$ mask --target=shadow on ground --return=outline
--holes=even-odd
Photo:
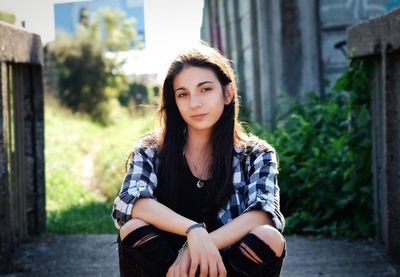
[[[107,235],[46,235],[31,244],[26,244],[16,253],[14,265],[17,272],[7,275],[0,275],[9,277],[14,276],[108,276],[119,276],[116,239],[115,233]],[[281,276],[286,277],[338,276],[360,277],[369,276],[373,277],[382,276],[400,276],[400,272],[389,262],[383,253],[382,245],[378,241],[370,240],[338,239],[322,239],[310,240],[306,237],[296,236],[287,236],[287,243],[288,254],[284,264]]]

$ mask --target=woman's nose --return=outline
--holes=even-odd
[[[190,95],[190,104],[191,108],[197,108],[202,106],[202,101],[200,96],[195,93],[194,93]]]

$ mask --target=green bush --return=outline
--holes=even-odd
[[[115,104],[118,100],[129,92],[129,82],[122,70],[125,61],[120,61],[116,58],[109,58],[113,55],[105,55],[106,51],[124,51],[134,46],[141,47],[134,24],[134,20],[126,18],[125,14],[117,10],[109,9],[101,9],[94,17],[92,21],[88,18],[87,11],[81,10],[80,26],[77,33],[73,35],[58,33],[55,41],[49,45],[49,52],[54,59],[58,70],[59,91],[57,96],[63,105],[75,112],[88,114],[95,121],[103,125],[108,125],[118,120],[113,116],[121,111]]]
[[[147,87],[142,83],[138,83],[140,82],[133,81],[133,82],[129,84],[129,89],[119,95],[118,98],[119,101],[122,106],[129,107],[129,105],[132,101],[137,105],[147,104],[148,102],[148,92]]]
[[[49,50],[55,60],[58,70],[59,88],[58,97],[63,105],[75,112],[80,112],[89,114],[93,119],[102,123],[108,123],[103,120],[108,118],[108,110],[101,107],[110,99],[106,93],[107,80],[110,73],[107,70],[107,62],[101,48],[97,43],[93,43],[92,36],[87,32],[82,32],[75,36],[71,36],[66,34],[58,34],[57,39],[49,45]]]
[[[333,90],[326,95],[322,101],[315,93],[310,93],[305,101],[294,101],[290,103],[285,115],[281,115],[274,132],[268,133],[258,125],[253,124],[253,132],[271,142],[276,148],[279,155],[281,171],[279,176],[281,191],[281,207],[287,221],[286,232],[291,233],[320,234],[322,235],[369,236],[373,235],[372,212],[371,153],[370,85],[370,69],[361,62],[353,62],[349,68],[336,82]]]

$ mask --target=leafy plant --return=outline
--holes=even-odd
[[[103,118],[105,111],[98,110],[103,102],[107,102],[108,98],[105,91],[107,83],[107,77],[108,73],[106,69],[106,61],[100,48],[97,44],[92,42],[92,37],[87,33],[79,33],[81,34],[73,38],[65,34],[59,34],[55,42],[51,44],[49,49],[55,58],[58,69],[59,85],[60,88],[58,96],[62,103],[73,111],[78,112],[88,113],[95,119]]]
[[[109,51],[125,51],[130,49],[131,47],[142,48],[143,46],[140,41],[137,31],[135,27],[135,18],[127,18],[126,14],[122,11],[109,8],[101,8],[96,14],[93,23],[99,31],[99,36],[105,49]]]
[[[83,10],[80,17],[80,25],[77,33],[73,35],[58,33],[55,41],[50,44],[48,48],[51,55],[54,59],[57,69],[59,85],[59,91],[57,95],[62,104],[75,112],[86,113],[95,121],[103,125],[114,123],[118,119],[113,116],[120,113],[120,107],[118,101],[119,97],[128,94],[129,88],[129,81],[122,71],[125,61],[120,61],[116,58],[111,58],[112,55],[106,55],[106,51],[123,51],[136,44],[140,47],[133,20],[129,19],[121,12],[110,9],[103,9],[96,14],[93,21],[89,20],[87,13]]]
[[[352,63],[336,82],[333,89],[322,100],[314,93],[308,94],[306,100],[301,102],[297,100],[291,102],[285,114],[280,114],[276,129],[272,132],[268,133],[258,125],[253,124],[253,132],[271,142],[276,148],[279,155],[281,169],[279,178],[281,190],[281,207],[287,221],[286,232],[294,233],[320,234],[324,235],[369,236],[373,235],[372,214],[371,153],[370,83],[370,67],[360,61]]]

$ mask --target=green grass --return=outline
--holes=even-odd
[[[150,115],[144,117],[140,117],[133,119],[129,118],[125,118],[125,122],[121,121],[118,125],[111,126],[104,131],[101,138],[102,139],[101,146],[97,152],[95,159],[96,168],[95,169],[95,176],[97,185],[102,191],[107,200],[113,200],[118,193],[123,178],[125,174],[125,163],[136,142],[138,137],[149,131],[153,117]]]
[[[56,101],[46,98],[45,113],[45,147],[46,169],[46,194],[47,230],[52,233],[67,234],[87,233],[94,234],[115,232],[116,230],[111,219],[112,201],[117,194],[125,171],[124,167],[127,156],[137,138],[152,127],[152,115],[138,118],[131,118],[126,115],[121,115],[116,126],[102,127],[81,116],[73,114],[59,106]],[[83,182],[84,158],[88,153],[92,153],[94,164],[94,185],[100,188],[100,193],[91,186],[85,186]]]

